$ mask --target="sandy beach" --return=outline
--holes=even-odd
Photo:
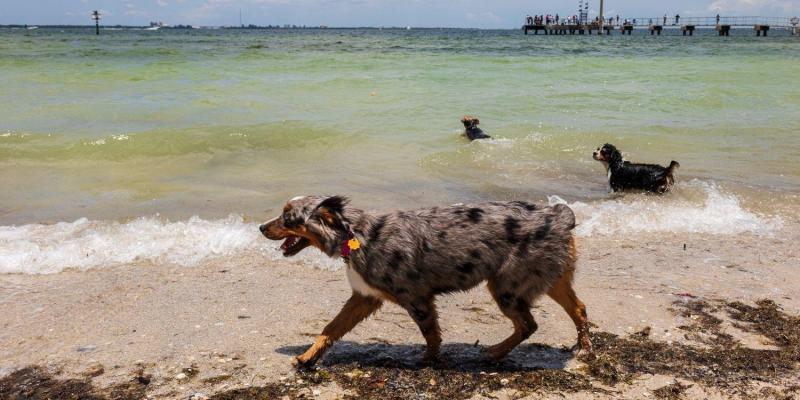
[[[60,390],[83,392],[105,398],[205,398],[340,397],[398,398],[400,392],[392,388],[390,372],[405,371],[418,396],[440,397],[435,376],[487,374],[486,384],[475,388],[464,386],[449,396],[468,398],[566,397],[573,398],[642,398],[684,392],[692,397],[724,398],[748,395],[798,396],[798,369],[769,376],[749,371],[750,380],[711,384],[694,381],[680,371],[688,366],[674,365],[676,374],[650,373],[644,365],[625,379],[606,379],[588,363],[575,359],[567,349],[575,340],[574,328],[565,313],[549,299],[539,301],[534,311],[540,330],[498,366],[481,360],[480,346],[502,340],[512,329],[482,286],[463,294],[444,296],[438,301],[445,344],[442,364],[429,369],[417,364],[425,342],[405,312],[395,305],[387,305],[345,337],[324,359],[318,370],[299,374],[291,367],[291,358],[303,351],[351,293],[343,271],[323,270],[286,261],[268,261],[256,254],[206,262],[193,268],[151,263],[46,275],[0,274],[0,398],[47,398]],[[593,237],[579,240],[580,257],[576,286],[590,313],[599,361],[610,351],[603,335],[612,334],[624,338],[645,335],[648,342],[688,348],[715,349],[714,328],[742,348],[776,351],[778,344],[741,321],[733,321],[723,307],[710,307],[721,321],[710,331],[703,328],[705,311],[696,307],[688,312],[680,306],[700,302],[739,302],[752,306],[760,299],[773,300],[787,315],[800,315],[800,272],[796,264],[800,234],[797,221],[787,221],[783,229],[771,236],[675,234],[642,234],[632,238]],[[550,371],[567,374],[577,383],[516,387],[515,382]],[[364,393],[352,381],[377,382]],[[605,369],[624,373],[620,366]]]
[[[800,397],[800,246],[800,112],[800,40],[774,25],[768,37],[755,36],[751,26],[726,37],[706,28],[684,38],[676,25],[653,37],[644,28],[630,35],[525,35],[518,25],[526,13],[572,13],[573,3],[538,11],[525,1],[497,29],[425,28],[416,28],[427,15],[469,13],[478,18],[503,5],[484,1],[478,8],[444,2],[391,2],[390,17],[412,15],[408,22],[371,19],[340,28],[305,18],[310,10],[328,15],[340,4],[349,17],[375,8],[343,2],[184,1],[110,2],[101,22],[109,29],[62,25],[61,18],[86,23],[95,2],[50,2],[48,8],[13,0],[0,13],[0,280],[0,400],[61,399],[441,399],[591,398],[662,399],[794,399]],[[567,204],[575,213],[579,258],[574,286],[588,310],[595,357],[575,357],[570,350],[577,338],[572,319],[548,297],[533,306],[539,330],[500,363],[487,362],[481,350],[506,338],[513,329],[482,284],[470,291],[441,297],[437,301],[444,342],[439,364],[421,364],[424,338],[404,310],[389,303],[338,342],[314,369],[298,371],[291,365],[352,295],[342,260],[329,259],[310,247],[290,260],[258,231],[259,224],[280,214],[287,200],[299,195],[344,195],[353,207],[376,213],[491,201],[526,201],[544,205]],[[182,28],[128,26],[126,21],[148,5],[164,12],[194,4],[205,14],[207,5],[257,24],[256,6],[273,19],[275,8],[299,7],[297,23],[327,28],[251,28],[179,18]],[[608,170],[592,156],[604,144],[613,144],[630,163],[680,164],[673,189],[664,195],[610,192]],[[467,140],[461,118],[472,114],[491,139]],[[676,4],[652,4],[647,12],[691,15]],[[42,10],[59,14],[54,26],[32,21]],[[163,19],[139,13],[140,24]],[[30,26],[2,27],[3,18]],[[405,7],[429,7],[423,12],[399,12]]]

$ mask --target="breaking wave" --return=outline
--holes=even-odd
[[[259,233],[257,224],[244,222],[243,217],[232,215],[225,219],[209,220],[193,217],[185,221],[171,222],[155,217],[144,217],[125,222],[94,221],[82,218],[72,222],[61,222],[49,225],[39,224],[0,227],[0,273],[15,273],[38,274],[56,273],[68,269],[86,270],[97,267],[104,267],[140,263],[166,263],[183,266],[193,266],[210,259],[248,253],[259,255],[275,260],[284,258],[277,249],[279,243],[267,240]],[[338,268],[341,261],[329,259],[317,252],[307,251],[292,259],[303,263],[325,268]]]
[[[596,235],[622,235],[649,232],[693,233],[724,235],[746,233],[759,234],[768,234],[782,228],[783,220],[777,216],[768,216],[746,209],[735,195],[723,192],[716,184],[695,180],[678,186],[668,197],[640,194],[628,195],[614,199],[590,203],[577,202],[569,204],[557,196],[549,196],[550,204],[562,203],[567,204],[575,211],[579,224],[575,232],[580,236],[586,237]]]
[[[216,258],[251,255],[271,260],[285,260],[278,250],[278,244],[261,236],[256,223],[247,222],[240,216],[232,215],[224,219],[206,220],[195,216],[184,221],[171,222],[158,217],[143,217],[124,222],[90,220],[83,218],[70,222],[0,227],[0,273],[49,274],[69,269],[86,270],[93,268],[133,264],[162,263],[191,267]],[[783,220],[777,216],[768,216],[746,209],[735,195],[726,193],[714,184],[695,180],[681,185],[669,196],[628,195],[609,200],[570,203],[578,219],[577,234],[582,237],[624,235],[647,232],[692,233],[723,235],[747,233],[767,235],[783,227]],[[340,260],[333,260],[312,249],[303,252],[289,261],[326,269],[339,269],[342,264]],[[567,202],[556,196],[550,196],[550,204]]]

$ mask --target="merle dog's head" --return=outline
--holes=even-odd
[[[343,215],[345,207],[348,203],[348,199],[341,196],[324,197],[320,196],[299,196],[288,201],[284,207],[282,214],[263,224],[259,228],[263,235],[272,240],[285,240],[280,247],[285,257],[292,257],[310,245],[316,247],[329,256],[333,257],[339,254],[341,244],[348,236],[350,228]]]
[[[613,145],[606,143],[601,147],[597,148],[593,153],[593,159],[602,162],[606,164],[617,162],[622,160],[622,155],[620,151]]]
[[[462,119],[461,121],[465,128],[467,129],[472,128],[477,126],[480,122],[478,118],[467,115],[465,115]]]

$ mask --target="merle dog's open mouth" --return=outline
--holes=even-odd
[[[279,248],[283,251],[283,256],[287,257],[295,255],[309,245],[310,243],[308,239],[297,236],[288,236]]]

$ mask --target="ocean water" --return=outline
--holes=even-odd
[[[286,199],[302,194],[346,194],[363,209],[382,210],[495,199],[519,199],[570,203],[579,215],[578,235],[627,235],[642,232],[689,232],[721,235],[774,233],[800,216],[800,38],[779,34],[759,39],[743,29],[724,39],[707,33],[694,36],[524,36],[518,31],[440,30],[108,30],[98,37],[90,30],[39,29],[35,31],[0,29],[0,230],[0,273],[46,273],[144,261],[194,265],[206,259],[253,251],[276,258],[275,245],[257,236],[256,223],[279,212]],[[665,196],[609,195],[603,166],[591,159],[591,151],[606,142],[616,144],[630,160],[665,164],[674,159],[681,163],[676,190]],[[493,140],[469,143],[459,136],[463,114],[477,115]]]

